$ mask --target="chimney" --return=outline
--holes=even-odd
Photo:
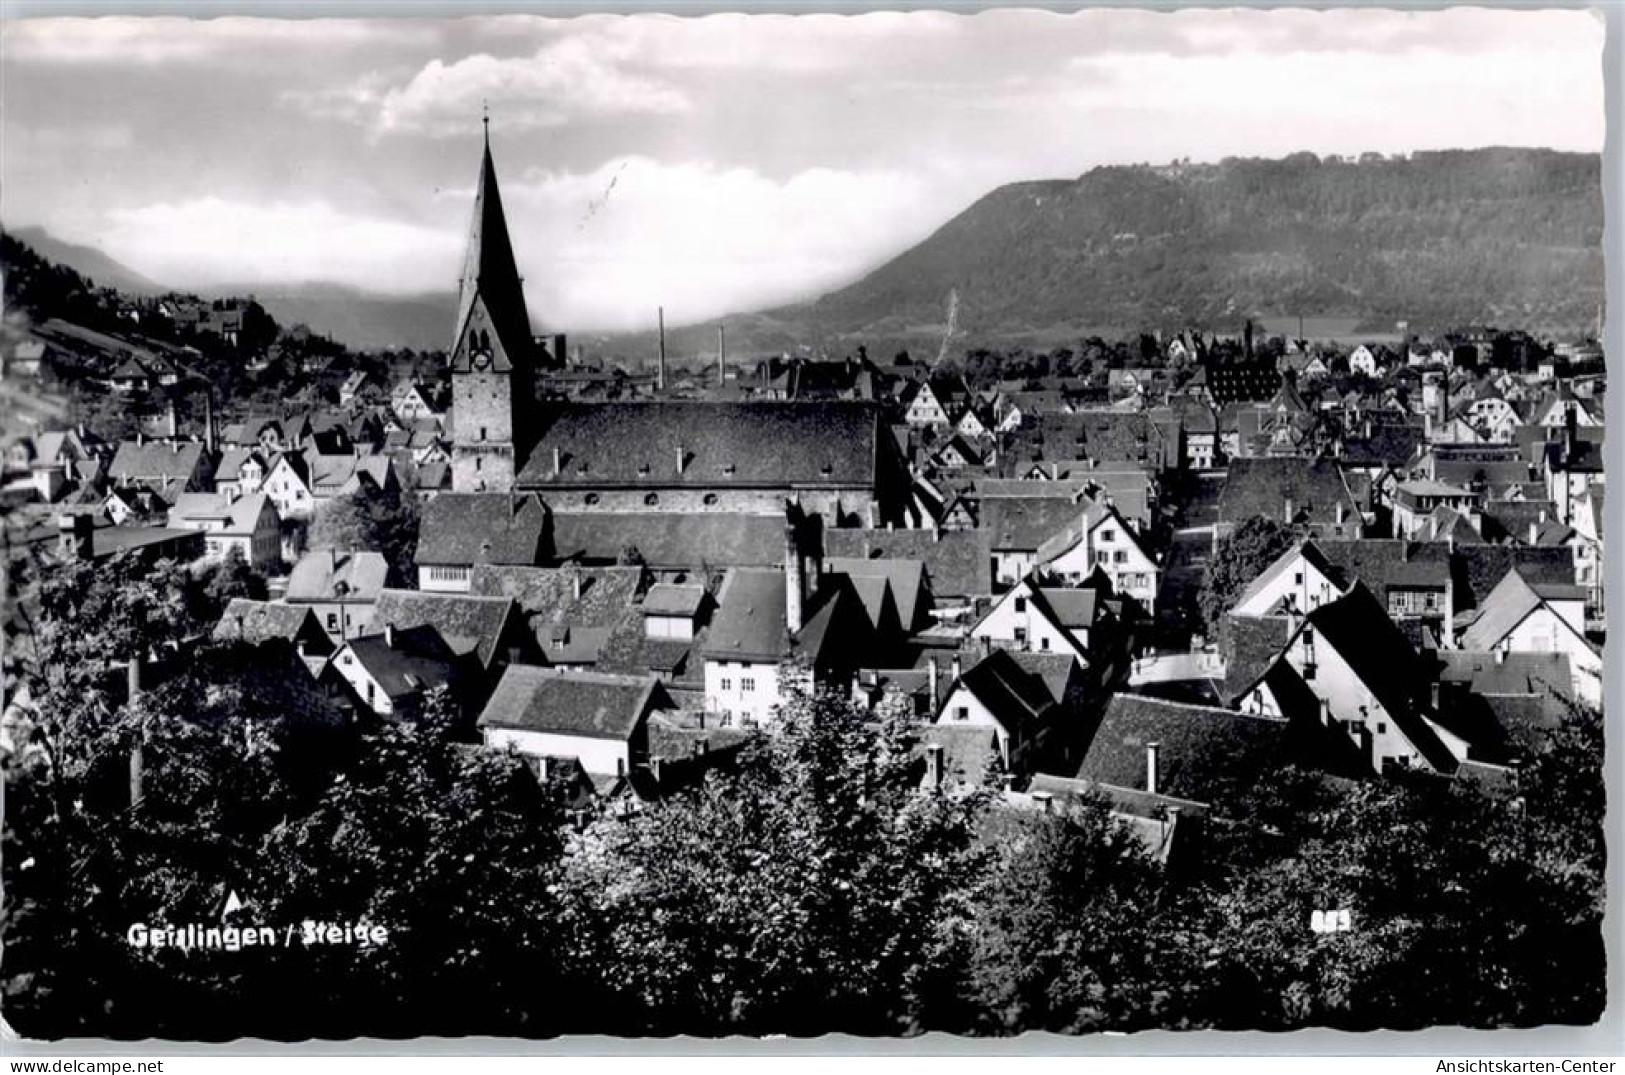
[[[1159,768],[1159,757],[1160,743],[1156,741],[1151,741],[1146,744],[1146,791],[1152,794],[1158,794]]]
[[[178,437],[178,417],[175,405],[174,400],[170,399],[167,404],[166,411],[166,426],[169,438],[174,438]]]
[[[1540,528],[1538,523],[1532,521],[1529,525],[1528,542],[1531,546],[1538,544]]]
[[[1345,524],[1346,512],[1346,504],[1339,500],[1336,506],[1336,522],[1339,527]]]
[[[1040,791],[1041,792],[1034,792],[1031,797],[1043,813],[1048,814],[1052,812],[1053,801],[1053,797],[1052,793]]]
[[[784,572],[785,576],[786,628],[792,634],[798,633],[803,625],[803,607],[805,599],[804,579],[795,526],[787,523],[785,532]]]
[[[583,588],[582,576],[578,573],[572,573],[573,594],[576,601],[581,599]]]
[[[1504,645],[1496,648],[1494,652],[1494,658],[1495,664],[1500,665],[1504,664],[1507,654],[1507,650]]]
[[[552,472],[554,476],[560,475],[562,468],[562,456],[560,448],[554,447],[552,450]]]
[[[657,390],[664,392],[666,385],[666,348],[665,344],[663,306],[658,308],[658,325],[659,359],[657,382]]]
[[[1441,685],[1438,680],[1434,680],[1429,684],[1431,709],[1436,713],[1440,711],[1440,699]]]
[[[1538,512],[1538,520],[1541,524],[1545,524],[1547,521],[1547,513],[1545,508],[1540,508]]]
[[[658,790],[662,782],[663,768],[663,759],[659,757],[652,757],[649,761],[648,766],[651,776]]]
[[[937,656],[933,655],[928,658],[928,685],[930,713],[934,716],[937,712],[940,704],[938,679],[939,673],[939,665]]]
[[[961,677],[961,662],[959,654],[956,652],[951,660],[951,677],[953,682],[957,684]]]
[[[385,623],[383,630],[383,634],[386,647],[393,649],[395,646],[395,629],[393,624]]]
[[[944,750],[940,744],[933,743],[928,745],[926,749],[927,765],[927,786],[932,790],[940,789],[944,780]]]
[[[696,740],[694,747],[695,755],[701,757],[708,755],[709,751],[709,741],[708,737],[701,737]]]
[[[717,366],[718,380],[717,384],[719,388],[724,387],[726,377],[725,368],[725,327],[719,323],[717,332],[718,342],[718,362]]]
[[[686,451],[680,444],[676,449],[676,473],[681,476],[684,472],[686,460]]]
[[[1289,495],[1284,498],[1284,522],[1289,525],[1293,522],[1295,515],[1295,507],[1293,498]]]

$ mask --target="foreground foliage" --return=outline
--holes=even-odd
[[[1150,1028],[1498,1026],[1595,1020],[1604,1001],[1602,728],[1598,714],[1574,712],[1511,790],[1452,784],[1334,780],[1290,768],[1221,795],[1206,823],[1205,857],[1171,873],[1100,802],[1087,800],[1053,814],[1007,810],[994,789],[925,794],[912,733],[901,720],[865,721],[839,697],[798,695],[729,770],[638,813],[572,826],[557,795],[514,758],[456,742],[450,698],[434,696],[418,724],[359,734],[343,726],[289,651],[194,645],[209,607],[183,573],[112,570],[51,576],[33,606],[32,713],[9,722],[3,860],[6,1018],[24,1035],[202,1038],[452,1034],[904,1034],[934,1029],[984,1034]],[[233,952],[154,950],[126,942],[131,924],[297,924],[307,921],[378,924],[389,932],[384,945],[276,945]],[[186,659],[131,700],[122,671],[132,654],[161,660],[168,646],[185,647]],[[1310,913],[1348,910],[1349,932],[1313,933]]]

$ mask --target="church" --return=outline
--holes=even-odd
[[[452,484],[454,492],[538,492],[554,512],[781,514],[790,502],[836,526],[902,525],[910,483],[906,465],[877,403],[856,401],[731,402],[662,400],[616,403],[538,402],[535,389],[539,368],[552,358],[534,337],[496,178],[487,130],[466,255],[460,280],[456,334],[451,348],[452,412]]]

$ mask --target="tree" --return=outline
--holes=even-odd
[[[394,487],[384,490],[368,483],[357,492],[333,498],[321,506],[312,525],[309,542],[311,548],[337,550],[370,550],[382,553],[397,578],[412,578],[416,572],[414,560],[421,516],[420,507],[413,493]]]
[[[1222,629],[1225,616],[1241,593],[1270,565],[1302,537],[1302,530],[1265,516],[1254,516],[1243,521],[1221,539],[1207,566],[1198,596],[1199,609],[1210,637],[1216,637]]]
[[[577,995],[599,998],[583,1008],[601,1015],[580,1029],[620,1033],[902,1033],[918,1028],[946,987],[942,976],[960,942],[952,924],[979,860],[973,829],[986,797],[922,794],[907,725],[894,718],[872,723],[836,694],[795,692],[784,703],[772,732],[754,739],[733,774],[713,774],[701,788],[628,819],[599,822],[586,831],[581,850],[570,858],[561,887],[572,934]]]

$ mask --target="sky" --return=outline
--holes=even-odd
[[[1313,152],[1336,155],[1505,144],[1600,152],[1604,141],[1603,22],[1587,12],[1462,9],[1418,13],[1367,9],[955,14],[501,17],[444,20],[34,19],[0,23],[0,221],[98,248],[150,278],[182,289],[329,282],[395,295],[454,289],[480,160],[481,110],[489,107],[491,144],[533,320],[552,330],[647,328],[661,304],[671,325],[813,297],[848,283],[925,237],[1000,183],[1076,176],[1099,165]]]

